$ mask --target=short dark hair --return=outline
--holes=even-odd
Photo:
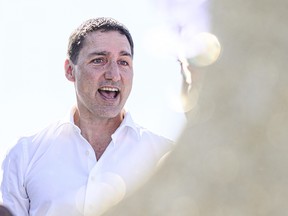
[[[68,56],[71,61],[75,64],[76,64],[78,59],[79,53],[83,46],[84,41],[87,35],[92,32],[100,30],[103,32],[110,31],[117,31],[122,34],[126,36],[130,45],[131,49],[131,53],[133,57],[134,51],[134,45],[132,37],[129,31],[124,25],[112,18],[104,17],[98,17],[100,18],[96,18],[90,19],[82,23],[78,28],[73,31],[69,38],[68,51]]]

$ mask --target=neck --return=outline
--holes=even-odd
[[[81,129],[81,133],[82,135],[89,143],[93,148],[95,152],[97,159],[99,159],[111,141],[111,137],[113,133],[114,133],[121,123],[124,117],[124,111],[123,111],[118,115],[116,117],[110,118],[85,118],[85,116],[81,116],[81,112],[80,114],[78,109],[75,113],[74,116],[74,121],[77,126]]]
[[[82,116],[77,109],[74,115],[74,121],[76,125],[80,128],[83,136],[89,140],[89,137],[93,137],[93,135],[97,134],[101,134],[102,137],[105,133],[106,134],[111,136],[119,126],[121,123],[124,117],[124,110],[115,117],[111,118],[103,118],[95,117],[93,118]]]

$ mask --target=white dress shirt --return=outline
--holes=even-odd
[[[54,124],[34,135],[21,138],[9,153],[3,163],[3,179],[1,187],[4,204],[17,216],[61,216],[65,215],[74,216],[92,216],[100,215],[132,192],[149,178],[156,168],[160,160],[170,152],[173,146],[172,142],[145,129],[134,123],[129,113],[125,114],[124,120],[112,136],[112,140],[101,158],[97,161],[93,148],[83,137],[80,130],[73,122],[73,110],[69,117]]]

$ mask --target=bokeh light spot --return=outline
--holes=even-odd
[[[188,45],[189,49],[192,49],[189,51],[188,49],[187,54],[188,62],[193,65],[200,67],[208,66],[216,62],[220,55],[221,51],[221,46],[219,41],[217,37],[214,35],[210,33],[207,32],[203,32],[196,35],[196,36],[192,38]]]

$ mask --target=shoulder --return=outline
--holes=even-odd
[[[137,126],[137,127],[139,134],[139,138],[141,143],[146,146],[149,146],[150,150],[155,154],[159,156],[161,156],[171,151],[174,147],[174,142],[171,140],[146,128],[139,126]]]
[[[46,145],[50,142],[44,142],[44,141],[52,138],[50,134],[55,134],[55,132],[59,126],[59,122],[55,122],[37,131],[32,133],[26,134],[17,139],[15,143],[10,148],[8,151],[7,157],[10,160],[14,159],[14,158],[18,160],[21,158],[24,160],[28,160],[28,158],[32,155],[41,147],[45,149],[45,145]]]
[[[154,142],[157,143],[164,145],[173,145],[173,141],[161,135],[146,128],[139,126],[138,125],[138,129],[140,133],[140,137],[142,137],[144,139],[148,139],[154,143]]]
[[[137,134],[138,138],[146,141],[146,140],[151,142],[165,145],[173,145],[173,141],[165,137],[154,132],[147,128],[140,125],[133,120],[132,117],[131,113],[127,112],[125,115],[125,117],[123,125],[128,126],[134,130]]]

